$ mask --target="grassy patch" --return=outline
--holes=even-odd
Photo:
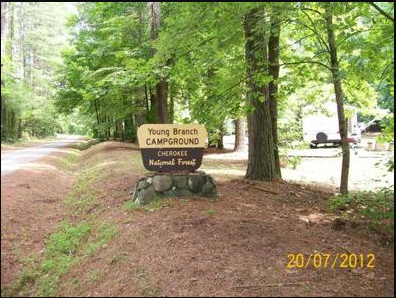
[[[24,271],[14,283],[11,287],[2,289],[2,296],[12,296],[18,293],[29,285],[35,286],[37,295],[50,297],[58,294],[57,293],[61,277],[68,272],[70,268],[78,263],[85,258],[94,255],[97,251],[114,238],[117,232],[114,226],[108,223],[103,223],[96,227],[90,222],[83,222],[73,225],[67,221],[60,224],[49,238],[45,246],[44,256],[40,263],[33,260],[24,266]],[[79,287],[78,279],[69,286]]]
[[[92,187],[93,183],[99,178],[100,170],[96,168],[89,168],[82,171],[75,185],[73,190],[67,197],[65,201],[66,206],[69,206],[69,215],[76,215],[88,212],[98,206],[97,199],[98,191]]]
[[[209,210],[205,210],[201,212],[203,213],[209,216],[209,217],[213,217],[216,213],[216,210],[210,209]]]
[[[98,212],[90,212],[99,208],[98,199],[98,192],[93,185],[105,171],[97,166],[91,167],[86,167],[78,172],[78,178],[73,189],[68,196],[65,201],[66,206],[68,210],[68,219],[60,224],[49,237],[45,245],[43,257],[40,261],[33,264],[26,265],[23,272],[11,288],[1,292],[6,293],[17,294],[30,288],[33,289],[35,294],[41,296],[53,296],[58,294],[58,289],[63,275],[69,272],[71,268],[79,263],[84,259],[93,256],[103,247],[116,236],[117,231],[114,225],[106,222],[99,221],[98,216]],[[60,161],[60,167],[70,170],[75,169],[79,159],[80,153],[74,150]],[[65,282],[70,289],[78,288],[81,280],[69,281]]]
[[[63,157],[59,159],[58,163],[58,167],[63,170],[69,170],[73,169],[73,168],[77,162],[80,156],[80,154],[78,151],[74,150],[72,150]]]
[[[36,257],[30,257],[21,259],[21,264],[22,262],[24,268],[22,272],[14,282],[10,285],[2,286],[1,289],[1,297],[10,297],[18,295],[19,296],[25,296],[25,293],[22,291],[32,285],[35,281],[38,275],[38,270],[37,266]]]
[[[107,223],[102,223],[97,228],[97,232],[96,241],[92,242],[90,242],[87,246],[86,252],[90,255],[92,256],[93,255],[101,248],[107,243],[111,241],[116,235],[117,231],[115,227]]]
[[[123,208],[128,211],[132,211],[137,210],[142,207],[142,206],[138,204],[134,201],[132,200],[128,200],[125,204],[124,202]]]
[[[66,273],[70,267],[78,262],[79,260],[77,253],[79,249],[91,233],[92,229],[91,225],[87,223],[81,223],[74,226],[67,222],[64,222],[59,226],[58,231],[51,235],[46,245],[44,257],[40,267],[41,273],[37,282],[39,294],[45,296],[51,296],[55,295],[59,284],[60,276]]]
[[[158,198],[148,204],[143,206],[144,209],[150,212],[153,212],[161,209],[170,205],[170,201],[168,200],[166,200]]]
[[[394,234],[394,190],[389,188],[384,188],[376,192],[361,192],[353,194],[332,196],[329,202],[331,210],[340,211],[343,218],[359,217],[361,219],[366,220],[375,228],[390,233]]]
[[[98,272],[97,270],[92,270],[88,273],[88,277],[91,282],[98,283],[103,279],[104,275],[102,272]]]
[[[124,202],[123,208],[128,211],[141,210],[145,210],[149,212],[153,212],[161,209],[165,207],[174,206],[171,201],[170,199],[165,199],[157,198],[148,204],[144,205],[140,205],[131,200],[128,200],[125,204]]]
[[[82,151],[89,149],[90,147],[99,143],[100,143],[100,140],[98,139],[91,139],[87,141],[84,141],[77,143],[75,147],[79,150]]]
[[[74,188],[74,192],[78,194],[79,194],[87,190],[91,186],[98,177],[101,171],[97,168],[93,167],[92,168],[88,168],[82,171],[78,180]]]

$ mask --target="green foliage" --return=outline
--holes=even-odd
[[[387,168],[389,172],[394,172],[394,158],[391,158],[391,160],[390,158],[386,164]]]
[[[53,79],[55,70],[61,63],[60,49],[66,44],[66,32],[65,21],[70,11],[70,4],[64,3],[44,3],[8,2],[9,9],[5,12],[7,22],[7,29],[4,41],[6,50],[2,54],[1,85],[2,110],[1,119],[1,131],[2,141],[15,141],[23,137],[43,137],[55,135],[55,133],[65,131],[59,120],[53,102],[55,90]]]
[[[393,232],[394,210],[394,192],[393,188],[384,188],[378,191],[362,192],[346,195],[337,195],[329,199],[330,208],[333,210],[339,210],[344,211],[344,214],[351,216],[355,214],[371,221],[375,226],[379,226],[384,220],[387,220],[386,225],[386,230]]]
[[[296,169],[299,164],[301,164],[302,160],[303,159],[299,156],[293,156],[295,157],[291,157],[289,161],[293,168],[294,169]]]
[[[285,166],[291,166],[292,169],[297,169],[298,165],[300,165],[302,161],[302,157],[298,156],[289,156],[286,150],[285,152],[281,151],[281,152],[281,163]]]
[[[382,133],[379,137],[378,140],[382,142],[394,142],[394,115],[392,114],[388,115],[385,119],[383,119],[381,123],[383,128]]]

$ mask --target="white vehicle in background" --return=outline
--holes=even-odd
[[[309,142],[312,147],[316,147],[320,144],[340,145],[341,143],[338,120],[337,107],[336,103],[328,103],[324,105],[324,112],[319,111],[307,114],[303,119],[303,135],[304,141]],[[358,109],[354,107],[348,106],[345,109],[345,113],[347,117],[348,135],[348,142],[356,146],[361,140],[361,129],[358,122]]]

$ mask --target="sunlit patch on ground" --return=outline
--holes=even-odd
[[[300,215],[298,216],[299,220],[300,220],[307,223],[330,223],[337,217],[335,216],[330,214],[318,213],[312,213],[308,215]]]

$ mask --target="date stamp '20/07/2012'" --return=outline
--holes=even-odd
[[[358,267],[363,268],[371,269],[375,268],[375,264],[376,260],[375,254],[370,253],[366,254],[362,253],[357,254],[355,253],[339,253],[335,254],[325,253],[314,253],[307,255],[300,253],[296,254],[287,254],[288,261],[286,267],[289,269],[309,269],[307,268],[321,269],[332,268],[330,269],[342,268],[346,269],[349,268],[353,269]]]

